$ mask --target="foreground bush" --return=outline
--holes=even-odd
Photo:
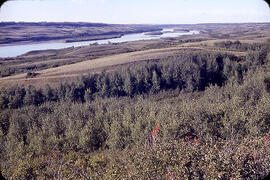
[[[37,155],[29,153],[26,157],[18,161],[17,166],[4,172],[8,174],[15,179],[43,179],[41,178],[54,179],[59,178],[63,179],[67,178],[76,179],[165,179],[261,179],[269,173],[270,165],[270,141],[260,137],[251,137],[238,142],[230,140],[212,143],[211,140],[187,141],[183,140],[178,142],[177,141],[160,144],[154,148],[148,149],[141,147],[128,148],[122,151],[105,151],[88,154],[71,151],[66,153],[53,152],[49,152]]]

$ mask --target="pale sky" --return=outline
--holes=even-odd
[[[53,22],[95,22],[127,24],[183,24],[206,23],[225,23],[248,22],[270,22],[270,10],[267,4],[262,0],[13,0],[5,3],[0,10],[0,21],[13,21],[38,22],[42,21]]]

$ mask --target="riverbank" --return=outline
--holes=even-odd
[[[81,38],[77,38],[64,40],[65,43],[79,42],[86,41],[100,40],[109,39],[116,38],[120,38],[124,35],[123,34],[120,34],[116,35],[107,35],[97,36],[91,37]]]

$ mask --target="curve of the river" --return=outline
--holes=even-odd
[[[147,40],[163,38],[172,37],[177,37],[182,35],[186,35],[199,34],[199,31],[179,32],[174,32],[173,29],[164,29],[162,30],[163,34],[161,35],[150,35],[146,33],[126,34],[119,38],[106,39],[102,40],[95,40],[89,41],[73,42],[69,43],[61,42],[50,42],[40,43],[28,44],[20,45],[0,46],[0,56],[1,58],[10,57],[15,57],[21,55],[30,51],[38,50],[59,49],[71,47],[75,47],[84,46],[91,44],[97,43],[99,44],[118,43],[132,41],[143,40]]]

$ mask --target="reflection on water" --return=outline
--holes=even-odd
[[[83,46],[96,43],[101,44],[114,43],[118,43],[130,41],[145,40],[156,39],[170,37],[177,37],[182,35],[186,35],[199,34],[199,31],[181,32],[174,32],[174,29],[169,28],[171,29],[163,29],[162,32],[166,32],[161,35],[147,35],[147,33],[143,33],[129,34],[123,36],[119,38],[108,39],[104,40],[95,40],[91,41],[73,42],[69,43],[61,42],[51,42],[39,43],[22,45],[18,45],[4,46],[0,47],[0,57],[14,57],[20,55],[21,55],[30,51],[37,50],[58,49],[71,47],[74,46],[74,47]]]

